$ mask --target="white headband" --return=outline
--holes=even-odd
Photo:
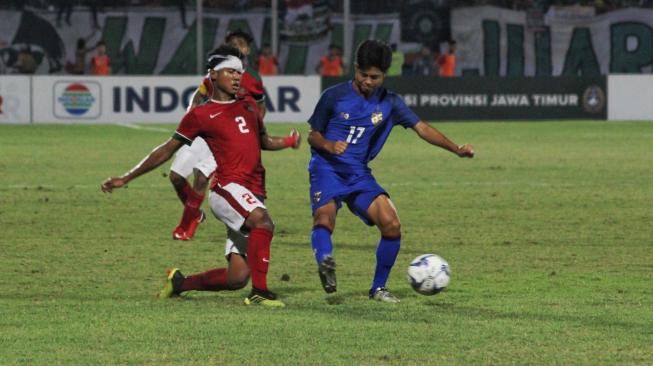
[[[218,71],[222,69],[230,68],[242,73],[243,71],[243,66],[242,62],[238,57],[231,55],[214,55],[208,58],[209,63],[214,59],[223,59],[218,64],[213,67],[213,70]]]

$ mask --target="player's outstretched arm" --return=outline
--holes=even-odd
[[[334,141],[326,139],[319,131],[312,130],[309,132],[308,141],[309,145],[314,148],[319,150],[323,150],[328,152],[332,154],[339,155],[345,152],[348,146],[347,142],[341,141]]]
[[[474,149],[471,144],[457,145],[451,141],[439,131],[425,122],[419,121],[413,128],[420,137],[431,144],[435,145],[452,152],[460,157],[474,158],[475,153]]]
[[[261,146],[263,150],[279,150],[291,147],[294,149],[298,149],[300,145],[301,139],[301,135],[296,129],[292,129],[289,135],[284,137],[270,136],[266,133],[261,137]]]
[[[130,171],[119,177],[110,177],[101,184],[101,191],[111,193],[114,188],[119,188],[125,185],[130,181],[156,168],[171,158],[172,155],[182,146],[182,142],[172,138],[156,148],[132,169]]]

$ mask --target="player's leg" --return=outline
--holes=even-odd
[[[274,225],[270,216],[265,208],[258,207],[249,213],[244,226],[249,231],[249,235],[247,245],[247,257],[250,268],[252,280],[252,287],[261,290],[267,290],[267,275],[269,267],[270,253],[270,247],[274,231]]]
[[[267,276],[269,268],[270,256],[270,248],[274,230],[274,224],[266,209],[261,207],[256,207],[248,216],[244,226],[249,230],[247,245],[247,261],[250,271],[252,283],[252,289],[249,295],[245,298],[244,303],[248,305],[257,304],[268,306],[281,307],[286,305],[283,302],[279,301],[276,294],[268,290],[267,281]]]
[[[187,179],[171,169],[169,173],[169,179],[175,190],[177,195],[183,205],[185,203],[188,196],[188,193],[192,188]]]
[[[193,166],[200,160],[192,153],[190,146],[184,145],[178,150],[172,163],[169,175],[169,179],[175,190],[182,204],[185,204],[189,193],[192,189],[192,188],[187,179],[193,173]]]
[[[313,228],[311,234],[311,243],[318,266],[318,273],[324,290],[328,293],[336,292],[337,288],[337,283],[335,271],[336,264],[333,255],[333,245],[331,236],[335,226],[337,211],[338,207],[335,200],[331,200],[324,205],[319,207],[314,211],[313,218]]]
[[[203,222],[206,218],[205,214],[200,208],[205,196],[206,189],[209,183],[210,178],[201,169],[194,169],[194,176],[193,187],[189,192],[184,207],[184,211],[180,223],[173,233],[173,238],[180,240],[190,240],[194,235],[199,224]]]
[[[241,232],[227,227],[228,231],[228,238],[225,244],[225,255],[229,263],[227,278],[227,283],[230,289],[240,289],[246,286],[250,277],[250,269],[247,260],[247,245],[248,237]]]
[[[369,295],[373,299],[389,302],[399,302],[399,300],[386,289],[386,284],[397,257],[400,248],[401,236],[401,224],[395,208],[389,197],[384,194],[377,196],[367,210],[368,219],[379,228],[381,234],[381,238],[377,246],[376,255],[376,264],[375,271]]]
[[[231,236],[230,245],[225,246],[225,256],[229,264],[227,268],[217,268],[209,270],[205,272],[194,274],[187,277],[183,275],[179,269],[175,268],[168,270],[166,284],[159,294],[159,298],[168,298],[178,296],[182,293],[188,291],[210,291],[233,290],[241,289],[247,285],[250,273],[248,264],[244,254],[247,246],[246,243],[247,238],[241,234],[238,236],[235,232]]]
[[[369,293],[370,298],[388,302],[400,302],[397,298],[388,291],[385,287],[400,248],[401,226],[396,210],[387,193],[376,181],[372,175],[363,179],[359,179],[353,187],[356,193],[348,197],[347,202],[349,209],[368,225],[373,225],[379,228],[381,235],[376,252],[376,266],[371,288]]]
[[[168,298],[178,296],[182,293],[188,291],[217,291],[229,289],[227,285],[227,268],[217,268],[188,276],[184,276],[178,268],[168,269],[166,284],[159,294],[159,298]]]
[[[311,243],[314,253],[316,262],[318,266],[318,272],[323,289],[328,293],[336,292],[337,286],[336,275],[335,271],[336,265],[334,258],[333,251],[332,234],[335,228],[337,212],[341,205],[342,197],[346,197],[350,193],[348,185],[336,173],[325,171],[310,171],[310,195],[313,218],[313,226],[311,234]]]
[[[240,254],[232,253],[229,258],[229,263],[227,277],[227,285],[230,290],[236,290],[244,288],[248,283],[250,276],[250,271],[246,256]]]
[[[248,230],[246,256],[252,282],[252,291],[245,300],[245,304],[259,304],[271,306],[285,306],[282,302],[277,299],[275,294],[268,290],[267,283],[267,276],[270,258],[270,247],[274,230],[274,225],[263,202],[243,186],[233,183],[224,186],[218,185],[213,188],[209,195],[209,202],[215,216],[233,230],[239,232],[244,228]]]
[[[194,235],[198,225],[205,220],[205,216],[200,207],[204,199],[206,190],[208,186],[210,178],[217,166],[212,154],[206,143],[203,139],[196,139],[191,146],[190,152],[195,159],[194,160],[188,159],[188,162],[195,162],[193,167],[194,179],[192,189],[187,194],[183,214],[180,223],[173,233],[173,238],[181,240],[190,240]]]

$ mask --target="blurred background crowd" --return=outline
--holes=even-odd
[[[401,28],[400,35],[389,41],[395,53],[389,75],[412,75],[442,77],[456,76],[456,53],[467,46],[464,40],[456,40],[451,36],[450,15],[451,9],[475,6],[490,6],[526,12],[531,22],[541,21],[545,14],[559,7],[580,7],[591,10],[594,16],[629,7],[653,8],[653,0],[519,0],[515,1],[495,0],[409,0],[405,1],[377,0],[352,0],[348,2],[332,0],[280,0],[278,17],[282,25],[280,40],[285,46],[285,53],[272,49],[267,29],[269,20],[265,20],[263,35],[252,46],[249,63],[263,75],[292,74],[319,74],[325,76],[343,76],[349,71],[350,65],[343,53],[343,41],[334,42],[335,35],[324,41],[319,55],[312,56],[298,44],[316,42],[316,34],[343,32],[333,26],[332,18],[342,16],[346,2],[349,6],[349,11],[354,17],[381,15],[396,19]],[[157,9],[173,14],[179,24],[179,31],[189,32],[192,28],[197,4],[194,0],[0,0],[0,20],[8,27],[9,17],[16,12],[23,13],[23,23],[14,25],[13,32],[0,33],[0,73],[17,73],[82,74],[109,75],[113,73],[133,73],[137,68],[123,49],[125,43],[114,43],[106,39],[115,29],[108,28],[102,18],[106,13],[126,14]],[[204,0],[201,4],[206,13],[218,17],[222,14],[239,14],[257,12],[263,17],[269,17],[270,0]],[[35,27],[41,18],[49,21],[66,44],[59,50],[52,45],[61,41]],[[177,68],[159,66],[156,72],[143,71],[143,73],[192,73],[193,67]],[[85,26],[75,24],[75,14],[84,13]],[[296,66],[295,59],[301,59],[307,66]],[[25,19],[26,12],[33,15],[34,22]],[[34,40],[37,32],[41,32],[43,40]]]

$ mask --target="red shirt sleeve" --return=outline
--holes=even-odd
[[[194,109],[185,114],[175,132],[173,138],[181,141],[189,145],[191,144],[195,137],[199,135],[201,127],[201,124],[195,112],[195,109]]]
[[[265,97],[262,81],[258,80],[251,75],[247,72],[245,72],[242,77],[241,82],[241,88],[245,90],[247,94],[251,95],[257,102],[261,102]]]

